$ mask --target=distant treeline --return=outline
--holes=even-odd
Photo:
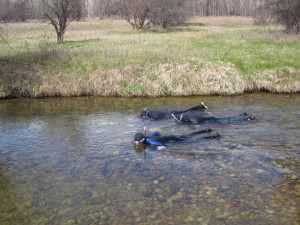
[[[124,19],[136,28],[145,28],[148,22],[152,25],[159,25],[163,28],[173,25],[178,25],[184,23],[193,16],[249,16],[253,17],[256,24],[268,23],[274,21],[284,25],[287,31],[298,34],[300,31],[300,0],[165,0],[161,1],[157,0],[0,0],[0,22],[4,22],[25,21],[29,19],[38,19],[46,21],[51,21],[51,24],[55,26],[57,33],[63,32],[69,23],[74,20],[80,20],[87,17],[97,17],[102,19],[111,17]],[[64,23],[62,31],[56,28]]]
[[[256,9],[261,6],[262,6],[265,0],[187,0],[192,7],[190,7],[191,15],[196,16],[252,16],[256,13]],[[120,0],[91,0],[89,5],[86,6],[92,7],[87,11],[88,16],[98,17],[102,18],[109,17],[115,14],[113,5]]]
[[[190,6],[190,14],[193,16],[253,16],[257,13],[257,9],[262,6],[265,0],[182,0],[187,1]],[[46,0],[0,0],[0,21],[6,22],[17,21],[25,21],[31,19],[43,19],[43,4]],[[125,0],[78,0],[78,19],[86,17],[98,17],[102,19],[112,17],[117,17],[116,6],[121,2],[127,1]]]

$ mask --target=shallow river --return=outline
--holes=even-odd
[[[256,93],[239,96],[226,97],[222,96],[178,98],[103,98],[95,97],[0,100],[0,224],[157,224],[201,224],[206,225],[226,224],[230,225],[251,224],[299,224],[300,180],[300,95],[277,95],[265,93]],[[243,112],[253,113],[257,120],[253,121],[214,123],[207,123],[199,125],[184,125],[175,123],[172,119],[154,121],[143,119],[138,116],[144,107],[159,109],[183,109],[199,104],[202,100],[208,107],[205,113],[219,117],[237,116]],[[151,147],[140,153],[132,147],[134,133],[143,131],[145,125],[148,132],[158,131],[165,135],[172,134],[186,134],[209,127],[222,135],[220,139],[189,141],[179,144],[169,144],[167,149],[159,150]]]

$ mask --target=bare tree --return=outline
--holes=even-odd
[[[277,22],[284,25],[285,26],[287,31],[296,33],[297,35],[300,31],[300,0],[266,0],[265,7],[265,8],[269,10],[272,16],[276,18]]]
[[[12,1],[11,3],[9,0],[0,0],[0,21],[3,21],[4,23],[8,22],[12,17],[13,7]]]
[[[29,1],[27,0],[0,0],[0,21],[2,21],[5,23],[11,21],[20,21],[24,22],[25,21],[29,18],[30,10]]]
[[[13,16],[15,21],[20,21],[25,22],[29,17],[29,11],[28,7],[29,5],[29,1],[27,0],[17,0],[14,4],[14,14]]]
[[[261,3],[259,2],[263,2],[265,0],[189,0],[193,6],[191,10],[192,15],[205,16],[231,16],[235,15],[236,16],[252,16],[255,11],[256,7]]]
[[[119,0],[114,6],[114,7],[120,17],[126,20],[133,28],[137,29],[141,29],[148,28],[150,25],[150,21],[148,20],[150,9],[151,4],[151,0]]]
[[[153,26],[160,26],[164,29],[168,27],[185,23],[190,18],[191,14],[190,9],[187,7],[190,5],[188,0],[163,0],[165,1],[157,0],[121,0],[115,4],[115,9],[120,17],[124,19],[136,29],[142,29],[149,28]]]
[[[64,34],[68,25],[73,21],[76,19],[80,19],[80,18],[83,14],[83,4],[82,0],[41,0],[43,1],[44,11],[44,15],[45,21],[47,21],[51,23],[54,27],[57,35],[57,43],[63,43],[64,39]]]
[[[110,1],[111,0],[98,0],[98,4],[99,14],[100,19],[108,18],[109,17]]]
[[[152,3],[150,9],[149,15],[149,19],[153,25],[160,26],[164,29],[165,29],[171,26],[181,25],[186,23],[191,16],[192,15],[189,6],[191,6],[190,2],[186,0],[167,0],[163,1],[159,0],[152,0]]]
[[[266,24],[271,23],[271,15],[269,10],[267,8],[266,10],[265,4],[262,0],[256,7],[252,15],[255,24]]]

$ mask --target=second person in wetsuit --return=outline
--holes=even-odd
[[[162,135],[158,132],[154,132],[146,136],[145,135],[141,133],[137,133],[135,134],[133,143],[136,145],[143,145],[162,146],[166,146],[166,143],[178,142],[182,141],[187,140],[187,139],[199,134],[207,133],[211,132],[211,129],[209,128],[202,130],[186,135],[184,135],[176,136],[178,135],[160,136]],[[205,139],[209,139],[221,137],[219,133],[215,133],[214,135],[202,137],[201,138]]]

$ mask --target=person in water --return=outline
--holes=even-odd
[[[181,135],[179,136],[175,135],[163,136],[158,132],[154,132],[148,135],[145,135],[141,133],[137,133],[135,134],[133,143],[137,146],[142,145],[161,146],[167,147],[166,143],[179,142],[187,140],[187,139],[199,134],[207,133],[211,132],[211,131],[210,127],[206,129],[202,130],[186,135]],[[220,134],[219,133],[215,133],[214,135],[209,136],[201,137],[201,139],[208,139],[219,138]]]
[[[140,116],[144,118],[160,119],[168,117],[172,118],[172,114],[174,115],[183,113],[188,112],[194,111],[200,109],[208,109],[202,101],[201,104],[196,106],[194,106],[185,110],[179,111],[173,110],[163,111],[155,110],[151,110],[146,108],[141,112]]]
[[[209,121],[237,122],[253,120],[257,120],[256,119],[253,115],[249,115],[245,112],[240,115],[237,117],[218,118],[213,116],[205,116],[202,114],[195,112],[185,112],[187,113],[175,114],[177,115],[173,114],[172,115],[176,122],[181,123],[188,123],[197,124]]]

